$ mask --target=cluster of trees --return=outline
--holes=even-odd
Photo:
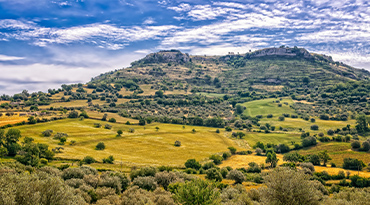
[[[18,161],[23,164],[33,166],[39,166],[41,162],[41,164],[47,164],[49,160],[52,160],[55,153],[48,149],[49,146],[47,144],[37,143],[33,143],[34,139],[29,137],[25,137],[22,142],[21,145],[18,143],[20,138],[22,137],[20,130],[16,129],[9,129],[5,134],[5,130],[0,130],[0,157],[9,156],[13,156]]]

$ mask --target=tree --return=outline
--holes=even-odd
[[[231,170],[226,176],[227,179],[234,180],[235,182],[235,184],[240,184],[246,180],[246,178],[244,174],[240,171],[236,169],[235,170]]]
[[[181,142],[178,140],[176,140],[174,144],[174,146],[179,147],[181,146]]]
[[[357,117],[356,122],[356,129],[358,132],[359,133],[364,133],[369,131],[368,124],[367,120],[365,115],[361,115]]]
[[[213,160],[213,162],[217,165],[218,165],[222,163],[223,157],[219,155],[212,155],[209,159]]]
[[[354,149],[357,149],[361,147],[361,145],[360,141],[356,140],[351,143],[351,147]]]
[[[115,123],[116,121],[116,119],[115,118],[111,118],[110,117],[109,122]]]
[[[155,92],[155,97],[157,97],[161,98],[165,95],[164,94],[162,90],[159,90]]]
[[[8,151],[7,148],[3,147],[0,147],[0,158],[8,155]]]
[[[93,157],[89,156],[88,156],[84,157],[84,159],[82,161],[83,163],[90,164],[97,162],[96,161]]]
[[[74,110],[70,112],[68,116],[68,118],[78,118],[78,112]]]
[[[174,199],[179,203],[183,205],[201,205],[205,204],[210,205],[215,205],[220,204],[221,200],[220,196],[220,192],[217,190],[217,186],[214,182],[210,182],[205,180],[199,179],[194,179],[194,180],[183,183],[176,184],[177,188],[172,188],[171,184],[169,189],[174,189]]]
[[[5,137],[5,143],[6,145],[10,145],[18,142],[21,137],[21,133],[19,129],[9,129],[6,134]]]
[[[145,119],[141,118],[139,121],[139,125],[143,125],[142,126],[146,124],[146,123]]]
[[[221,173],[220,172],[217,168],[212,168],[206,171],[206,179],[214,180],[216,181],[220,181],[218,182],[222,181],[223,178]]]
[[[363,162],[363,161],[357,159],[349,158],[344,158],[343,161],[343,167],[344,169],[357,170],[361,170],[366,166]]]
[[[99,150],[104,150],[105,148],[105,144],[103,142],[99,142],[96,146],[96,149]]]
[[[188,168],[192,168],[198,170],[201,168],[201,164],[194,159],[188,159],[185,163],[185,167]]]
[[[315,154],[310,155],[308,157],[310,162],[314,165],[320,165],[320,159],[319,155]]]
[[[318,130],[319,128],[319,126],[317,125],[312,125],[311,128],[311,130]]]
[[[326,164],[330,159],[331,161],[331,159],[328,153],[327,154],[327,150],[325,150],[323,151],[318,154],[320,159],[320,161],[322,161],[324,166],[326,166]]]
[[[117,133],[118,136],[120,136],[124,133],[123,132],[122,130],[118,130]]]
[[[323,193],[317,187],[324,187],[316,181],[311,181],[309,176],[303,172],[288,168],[277,168],[264,177],[263,177],[266,188],[262,190],[261,194],[264,201],[266,201],[266,204],[280,204],[299,205],[303,204],[308,205],[314,205],[319,204],[321,199],[323,198]]]
[[[230,149],[231,154],[233,154],[233,156],[236,152],[237,151],[235,147],[228,147],[229,151]]]
[[[269,153],[268,152],[267,157],[265,161],[266,163],[270,163],[271,165],[271,167],[276,167],[277,163],[279,160],[279,158],[278,160],[275,152],[271,152],[273,153]]]
[[[362,143],[362,149],[361,150],[366,152],[370,150],[370,142],[368,141],[366,141]]]
[[[102,118],[102,121],[106,121],[108,116],[106,113],[105,113]]]
[[[237,106],[236,104],[236,114],[240,115],[241,114],[244,112],[244,107],[242,105],[238,104]]]
[[[291,152],[293,153],[288,153],[284,155],[283,159],[284,161],[295,162],[301,162],[305,161],[305,156],[302,155],[297,152]]]

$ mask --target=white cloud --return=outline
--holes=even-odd
[[[130,42],[137,41],[141,41],[150,39],[154,39],[160,36],[167,36],[168,33],[179,27],[170,25],[154,26],[142,26],[120,27],[109,24],[99,24],[101,23],[65,28],[50,28],[40,27],[32,24],[14,20],[2,20],[0,23],[0,28],[18,28],[22,29],[15,32],[6,33],[2,33],[7,39],[12,38],[19,40],[30,40],[35,45],[44,47],[49,44],[66,44],[75,42],[78,43],[84,42],[85,43],[94,43],[101,47],[113,50],[121,49]]]
[[[13,56],[1,55],[0,53],[0,61],[12,61],[26,59],[23,57],[19,57]]]
[[[156,21],[151,17],[147,18],[143,23],[144,25],[148,25],[156,23]]]

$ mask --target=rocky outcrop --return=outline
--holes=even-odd
[[[133,63],[133,65],[137,64],[141,64],[141,63],[145,64],[164,63],[173,63],[182,64],[190,62],[190,56],[187,54],[181,53],[180,51],[176,50],[165,50],[155,53],[148,54],[146,57],[138,61]]]
[[[256,52],[249,53],[250,57],[253,58],[267,56],[298,56],[306,58],[313,58],[313,57],[306,49],[300,48],[289,48],[284,47],[280,48],[268,48],[260,50],[254,51]]]

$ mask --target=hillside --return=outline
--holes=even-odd
[[[19,184],[15,179],[28,183],[54,177],[61,187],[88,204],[124,204],[141,199],[143,194],[162,197],[154,200],[164,200],[163,193],[167,193],[167,202],[152,204],[173,204],[173,197],[178,195],[178,190],[204,189],[204,195],[213,192],[229,200],[230,196],[238,197],[232,202],[223,204],[243,204],[260,203],[260,196],[269,195],[263,192],[272,184],[265,179],[279,179],[278,185],[288,181],[283,187],[292,186],[291,178],[295,181],[293,186],[304,184],[300,189],[313,185],[306,193],[316,189],[315,196],[321,195],[323,204],[336,197],[336,192],[345,194],[368,190],[370,186],[370,126],[370,89],[369,72],[334,61],[328,56],[310,53],[306,49],[281,47],[264,49],[244,54],[231,54],[224,56],[193,56],[176,50],[162,51],[150,54],[144,58],[132,63],[131,67],[106,73],[96,77],[86,84],[62,85],[61,89],[49,89],[47,93],[39,92],[31,93],[27,91],[11,96],[1,96],[0,107],[0,183],[7,187],[10,181],[14,187]],[[19,185],[18,190],[29,186]],[[239,198],[249,203],[239,203]]]

